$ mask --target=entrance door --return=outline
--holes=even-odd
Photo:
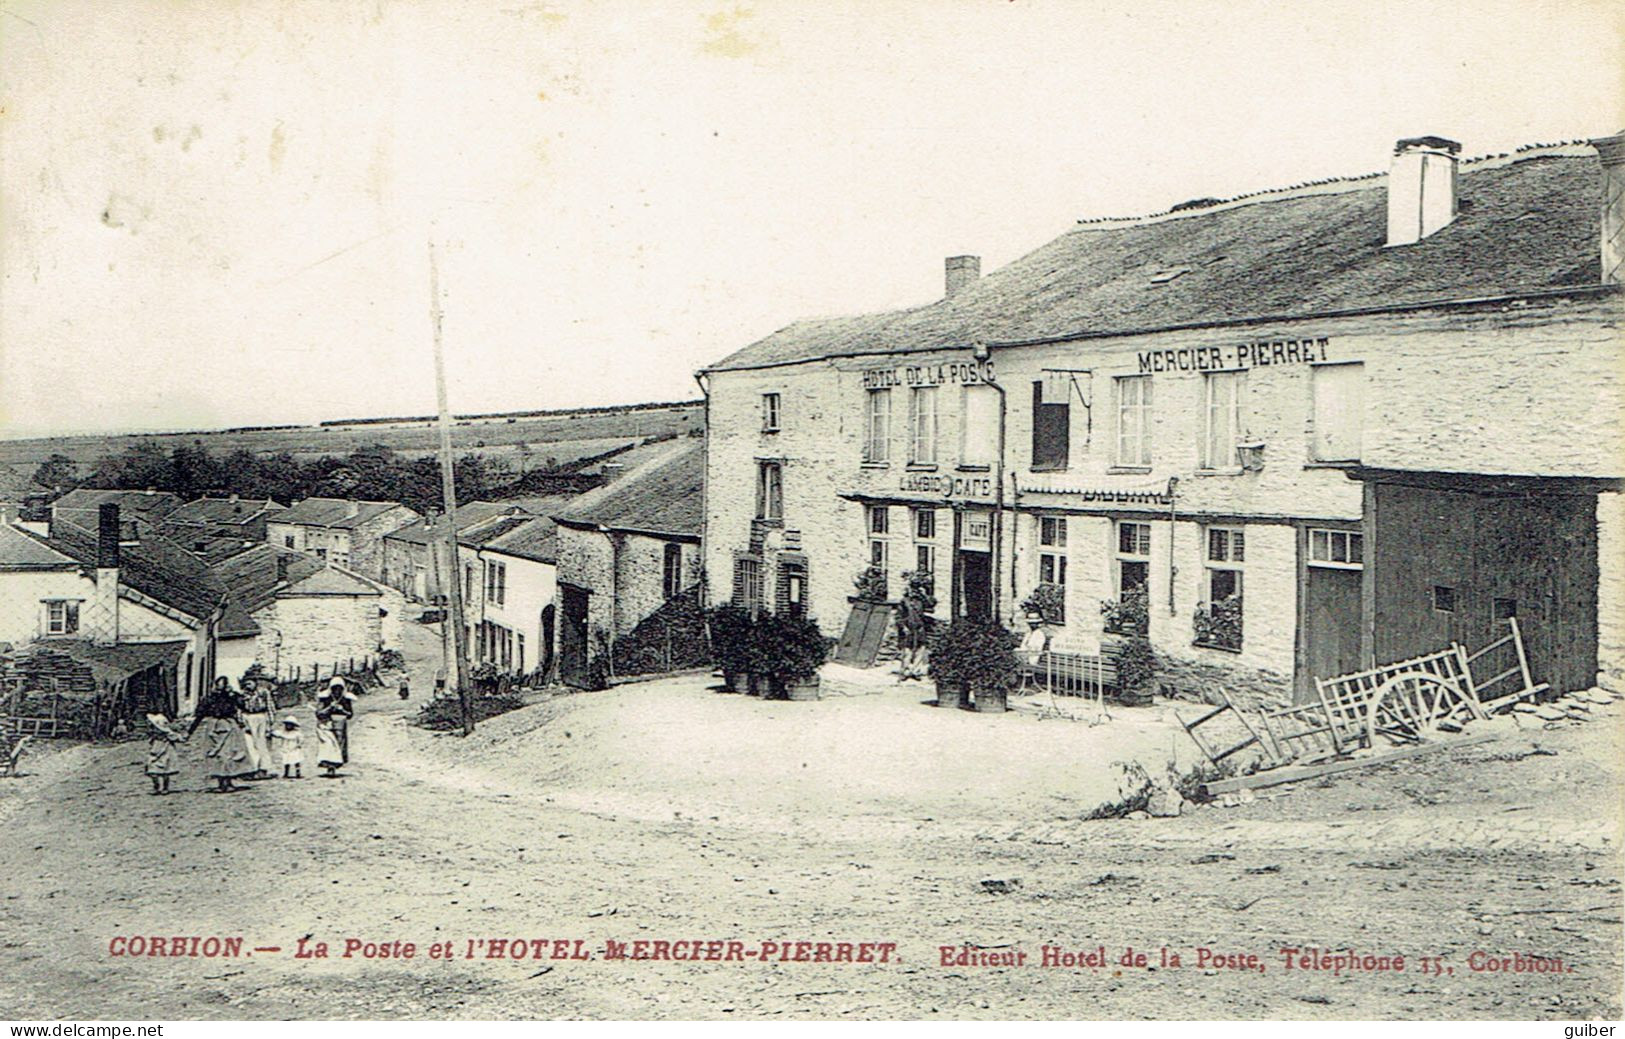
[[[1308,531],[1302,548],[1303,584],[1300,625],[1301,666],[1297,684],[1297,702],[1314,701],[1314,680],[1330,678],[1361,669],[1361,645],[1360,630],[1362,611],[1363,538],[1358,531],[1313,528]]]
[[[992,608],[991,558],[989,552],[960,550],[960,594],[959,615],[974,620],[985,621],[991,618]]]
[[[550,680],[554,656],[555,623],[556,607],[550,603],[540,611],[540,634],[541,638],[540,651],[541,659],[539,665],[538,672],[544,682]]]
[[[587,590],[568,584],[559,584],[562,597],[562,626],[560,632],[560,676],[563,682],[576,688],[586,688],[588,684],[587,656],[588,652],[588,610],[590,594]]]

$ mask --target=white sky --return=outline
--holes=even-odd
[[[1384,168],[1394,139],[1433,133],[1460,139],[1469,155],[1616,132],[1625,122],[1625,22],[1612,2],[1369,0],[1343,3],[969,0],[528,3],[523,0],[0,1],[0,434],[187,428],[432,412],[426,240],[441,240],[452,407],[465,413],[696,397],[691,372],[800,317],[927,303],[941,293],[943,256],[969,251],[992,270],[1066,230],[1076,217],[1160,211],[1171,203]]]

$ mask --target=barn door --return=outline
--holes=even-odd
[[[1314,681],[1358,671],[1361,667],[1361,586],[1364,562],[1363,537],[1359,531],[1318,528],[1306,529],[1301,546],[1302,594],[1300,605],[1300,666],[1296,686],[1297,702],[1305,702],[1314,698]]]

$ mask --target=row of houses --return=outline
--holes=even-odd
[[[1460,643],[1482,646],[1520,620],[1537,679],[1569,691],[1625,667],[1620,283],[1625,194],[1620,137],[1464,161],[1457,142],[1431,136],[1398,142],[1387,172],[1225,200],[1194,200],[1153,216],[1089,221],[986,276],[973,255],[948,258],[942,299],[902,311],[794,323],[705,368],[708,442],[703,559],[712,599],[810,612],[831,636],[843,629],[857,572],[879,567],[895,596],[907,571],[931,575],[941,618],[982,617],[1020,626],[1024,601],[1040,584],[1054,587],[1065,604],[1056,647],[1096,653],[1130,597],[1147,603],[1147,635],[1171,681],[1291,700],[1318,679]]]

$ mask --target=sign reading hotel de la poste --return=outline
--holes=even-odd
[[[866,390],[902,386],[906,387],[925,386],[990,384],[996,382],[993,360],[972,359],[870,369],[863,372],[862,386]]]

